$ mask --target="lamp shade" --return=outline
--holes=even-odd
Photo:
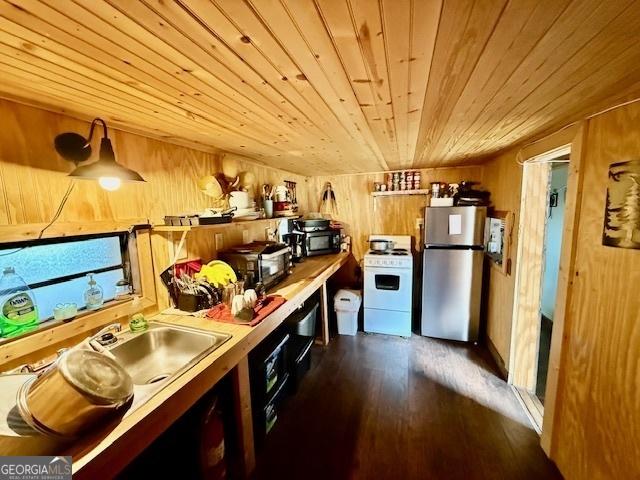
[[[114,177],[124,181],[128,181],[145,182],[144,178],[138,173],[133,170],[127,168],[116,162],[114,152],[109,138],[102,138],[101,141],[99,160],[88,165],[80,166],[73,170],[68,176],[87,179],[98,179],[104,177]]]

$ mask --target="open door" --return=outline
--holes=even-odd
[[[524,162],[516,271],[516,281],[513,316],[509,381],[514,387],[538,432],[542,431],[544,408],[551,350],[551,341],[554,323],[554,313],[558,288],[561,251],[564,228],[564,221],[571,146],[566,146]]]

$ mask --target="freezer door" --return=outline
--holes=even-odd
[[[486,215],[486,207],[427,207],[425,210],[425,245],[484,245],[484,227]]]
[[[482,250],[458,249],[426,249],[423,254],[424,261],[421,330],[421,335],[446,339],[465,341],[477,341],[479,324],[483,254]]]

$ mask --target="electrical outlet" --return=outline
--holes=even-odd
[[[245,229],[245,230],[242,231],[242,240],[243,244],[247,244],[250,242],[249,237],[249,231]]]
[[[417,217],[415,221],[415,228],[418,229],[422,229],[424,224],[424,219],[421,217]]]
[[[216,233],[215,236],[215,241],[216,251],[220,251],[224,250],[224,237],[222,233]]]

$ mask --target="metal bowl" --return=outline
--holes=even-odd
[[[32,382],[28,382],[19,392],[17,404],[24,420],[41,432],[51,436],[66,438],[74,437],[85,431],[129,402],[133,396],[133,382],[131,377],[118,362],[100,353],[88,350],[71,350],[61,356],[57,362]]]

